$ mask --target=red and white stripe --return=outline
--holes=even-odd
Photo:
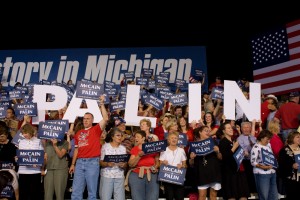
[[[296,90],[300,91],[300,20],[298,20],[287,24],[288,41],[290,58],[289,61],[281,63],[260,69],[254,70],[253,72],[254,78],[254,82],[261,83],[261,89],[264,94],[276,94],[274,95],[286,94],[292,91]]]

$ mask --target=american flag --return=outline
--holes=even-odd
[[[300,19],[287,24],[285,26],[269,32],[256,38],[251,41],[253,58],[253,70],[254,82],[261,83],[262,93],[267,94],[272,94],[277,95],[286,94],[292,91],[300,91]]]

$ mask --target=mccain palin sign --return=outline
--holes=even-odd
[[[206,50],[204,46],[196,46],[194,47],[155,47],[133,48],[89,48],[67,49],[47,49],[25,50],[0,50],[0,70],[2,71],[0,79],[4,87],[13,87],[16,82],[20,82],[24,85],[28,83],[37,83],[42,80],[49,81],[66,82],[71,79],[75,83],[80,80],[84,79],[94,81],[102,85],[106,81],[114,82],[119,85],[126,72],[134,72],[135,77],[141,77],[144,69],[152,69],[154,75],[158,76],[162,72],[170,72],[170,83],[175,83],[175,79],[185,80],[188,84],[190,75],[197,69],[202,71],[207,75],[206,54]],[[203,85],[203,91],[207,90],[207,82]]]

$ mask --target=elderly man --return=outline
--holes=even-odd
[[[250,154],[252,147],[256,142],[256,137],[254,137],[255,133],[255,126],[256,120],[253,120],[251,124],[251,122],[242,122],[241,125],[241,134],[237,139],[238,142],[243,149],[244,151],[245,156],[242,162],[243,164],[249,185],[249,190],[251,193],[255,193],[256,192],[255,181],[253,173],[253,168],[250,161]]]

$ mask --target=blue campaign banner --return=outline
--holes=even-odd
[[[18,161],[17,161],[20,166],[33,165],[37,165],[42,166],[44,161],[44,150],[25,150],[17,149],[16,154],[17,158],[18,156]]]
[[[130,154],[122,154],[118,155],[106,155],[104,156],[104,160],[102,161],[107,162],[112,162],[116,163],[123,162],[128,162],[130,157]]]
[[[176,79],[175,81],[175,85],[179,88],[184,87],[186,82],[185,80]]]
[[[64,126],[65,126],[65,132],[66,134],[69,130],[69,121],[67,120],[47,120],[48,123],[53,124],[58,124]]]
[[[67,93],[67,99],[68,97],[67,101],[70,102],[72,99],[74,94],[73,89],[72,91],[69,87],[69,89],[66,89]]]
[[[105,97],[104,104],[110,104],[110,99],[107,93],[104,92],[102,95]]]
[[[11,162],[4,161],[0,161],[0,169],[15,169],[15,167],[13,163]]]
[[[213,89],[211,93],[211,99],[218,99],[223,100],[224,98],[224,88],[222,87],[217,87],[213,88]]]
[[[295,160],[297,164],[298,162],[299,167],[298,168],[298,172],[300,172],[300,154],[296,154],[298,155],[295,155]]]
[[[145,103],[149,104],[156,108],[156,109],[160,110],[162,109],[164,105],[164,101],[163,100],[159,98],[154,95],[150,94],[150,96],[149,94],[145,100]]]
[[[186,168],[180,168],[180,169],[176,167],[169,165],[161,165],[160,168],[158,176],[158,180],[164,182],[166,182],[179,185],[183,185],[185,180],[186,170]]]
[[[167,146],[167,140],[161,140],[159,141],[143,143],[142,147],[142,151],[146,154],[155,153],[161,152],[166,150]]]
[[[242,159],[243,161],[245,154],[244,156],[244,151],[242,147],[240,145],[233,155],[237,165],[237,169],[239,169],[240,165],[242,163]]]
[[[161,72],[160,71],[159,76],[166,77],[168,79],[170,79],[170,72]]]
[[[110,97],[116,97],[118,93],[117,89],[115,88],[105,88],[105,93]]]
[[[76,92],[76,97],[78,98],[91,99],[98,100],[102,93],[103,94],[104,92],[104,86],[100,84],[96,83],[90,83],[82,81],[80,81],[77,83]]]
[[[171,90],[171,88],[166,86],[157,86],[155,89],[157,96],[158,96],[162,99],[169,100],[169,97],[174,94]]]
[[[201,141],[189,142],[190,150],[190,152],[194,152],[196,155],[201,156],[206,155],[213,152],[214,151],[214,147],[215,145],[213,140],[211,137],[209,138]]]
[[[136,84],[138,85],[142,85],[147,86],[148,84],[148,78],[138,77],[136,79]]]
[[[168,85],[169,84],[169,80],[168,77],[160,76],[161,75],[155,77],[155,78],[157,86],[158,85]]]
[[[3,106],[11,107],[11,102],[9,101],[0,101],[0,105]]]
[[[24,94],[23,93],[22,98],[25,103],[29,103],[32,102],[33,98],[32,94]]]
[[[111,102],[110,105],[110,111],[112,112],[113,111],[120,110],[124,110],[125,108],[125,101],[114,101],[116,102]]]
[[[187,136],[186,133],[180,133],[179,136],[178,143],[178,147],[179,145],[186,146],[187,146],[188,142],[187,140]]]
[[[273,168],[277,168],[278,166],[277,160],[276,159],[273,153],[266,150],[262,148],[261,147],[261,152],[262,160],[263,164],[267,165],[271,165]]]
[[[4,106],[0,105],[0,119],[2,119],[6,117],[6,111],[8,107],[6,106]]]
[[[155,90],[157,94],[157,95],[162,91],[167,92],[171,92],[171,88],[167,86],[156,86]]]
[[[47,120],[44,122],[40,122],[39,125],[38,129],[38,133],[37,137],[41,139],[52,139],[54,138],[60,141],[64,138],[66,127],[65,125],[59,124],[54,124],[50,122],[53,120]]]
[[[16,86],[16,90],[20,90],[22,94],[28,94],[28,87],[26,86]]]
[[[19,146],[19,142],[24,139],[25,139],[19,129],[13,138],[11,142],[12,143],[17,147]]]
[[[200,82],[201,83],[203,79],[203,78],[205,75],[205,74],[202,70],[196,69],[195,70],[194,79],[198,82]]]
[[[13,91],[9,91],[9,98],[10,100],[15,99],[21,99],[22,97],[22,92],[19,90],[11,90]]]
[[[12,185],[9,184],[5,186],[2,190],[0,194],[1,199],[8,199],[6,198],[10,199],[14,199],[14,189]]]
[[[23,103],[15,104],[14,107],[15,112],[16,116],[22,116],[26,115],[31,116],[37,116],[37,103],[32,103],[33,102],[29,103]]]
[[[187,105],[188,103],[187,94],[185,93],[178,93],[180,94],[175,94],[171,95],[169,99],[170,101],[174,106],[179,105]]]
[[[132,71],[127,71],[129,72],[125,72],[124,75],[127,81],[128,80],[134,80],[135,76],[135,73]]]
[[[154,80],[148,80],[148,89],[152,89],[156,88],[156,81]]]
[[[127,87],[125,86],[126,87],[121,87],[119,93],[120,94],[124,96],[126,96],[127,92]]]
[[[151,95],[147,93],[149,92],[142,94],[140,94],[140,98],[143,105],[145,103],[146,99],[149,99],[149,95]]]
[[[105,88],[110,88],[110,89],[115,87],[115,83],[110,81],[105,81]]]
[[[188,82],[191,75],[197,68],[207,75],[206,50],[206,46],[187,46],[185,47],[154,47],[132,48],[89,48],[67,49],[44,49],[22,50],[0,50],[0,68],[3,72],[1,82],[4,87],[10,86],[13,87],[16,82],[21,82],[22,86],[28,83],[38,83],[42,80],[53,81],[60,83],[70,80],[74,83],[83,79],[90,80],[102,84],[106,81],[111,81],[119,85],[126,72],[134,72],[135,77],[142,77],[142,69],[152,69],[154,77],[158,75],[162,72],[170,72],[169,79],[170,83],[174,83],[176,79],[181,79]],[[208,86],[207,80],[202,90],[207,92]]]
[[[142,69],[142,76],[146,78],[149,78],[153,76],[153,69]]]

